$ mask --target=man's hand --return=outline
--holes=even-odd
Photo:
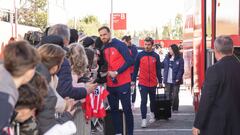
[[[117,74],[118,75],[117,71],[108,71],[108,75],[112,78],[116,78]]]
[[[97,83],[90,82],[86,83],[86,85],[87,93],[89,94],[95,91],[96,87],[97,87]]]
[[[163,84],[161,83],[159,83],[158,86],[159,88],[163,88]]]
[[[132,81],[131,84],[131,86],[135,86],[136,84],[136,83]]]
[[[85,103],[86,102],[86,98],[80,100],[81,103]]]
[[[197,128],[193,127],[192,130],[192,135],[199,135],[200,134],[200,130]]]
[[[133,94],[136,88],[136,83],[135,82],[131,82],[131,94]]]

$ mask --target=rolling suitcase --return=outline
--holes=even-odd
[[[115,134],[114,130],[114,126],[111,115],[110,110],[106,110],[106,117],[104,119],[104,135],[113,135]],[[122,129],[123,129],[122,135],[127,135],[127,130],[126,125],[125,116],[123,112],[123,110],[119,110],[120,114],[121,120],[119,124],[119,126],[122,125]]]
[[[167,119],[171,118],[171,100],[169,95],[170,94],[166,92],[162,93],[159,93],[160,89],[161,88],[157,88],[156,92],[155,103],[156,106],[156,110],[154,114],[155,114],[155,119],[159,120],[160,119],[164,119],[169,120]]]

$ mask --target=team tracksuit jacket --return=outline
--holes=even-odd
[[[108,43],[108,45],[105,45],[104,50],[104,56],[108,64],[108,71],[117,71],[118,73],[117,78],[116,76],[117,83],[115,83],[113,82],[111,77],[109,76],[107,76],[107,86],[110,87],[118,87],[131,82],[130,69],[129,67],[132,65],[133,61],[132,57],[131,57],[128,49],[126,45],[122,42],[114,38],[113,40],[112,38],[112,42]]]
[[[134,70],[134,66],[136,58],[138,53],[136,45],[130,45],[132,46],[128,46],[129,51],[132,58],[133,58],[134,62],[132,66],[130,66],[130,73],[133,74]]]
[[[133,64],[133,60],[131,56],[130,55],[129,50],[126,45],[122,42],[114,38],[111,42],[105,45],[104,50],[104,55],[106,62],[107,60],[108,67],[108,71],[117,71],[118,75],[114,79],[109,76],[107,76],[107,89],[109,92],[108,100],[111,108],[111,112],[113,120],[113,124],[115,129],[115,134],[118,134],[122,132],[122,128],[119,124],[119,113],[118,111],[119,107],[117,104],[119,103],[119,99],[120,99],[123,106],[123,110],[126,116],[127,121],[126,121],[128,133],[129,135],[133,135],[133,116],[131,108],[130,99],[130,84],[131,80],[130,69],[129,67]]]
[[[151,87],[156,87],[159,81],[160,84],[162,82],[161,71],[161,65],[159,55],[153,51],[151,52],[150,52],[143,51],[139,53],[136,59],[134,70],[133,79],[133,80],[131,81],[136,82],[136,78],[138,73],[139,68],[140,69],[139,76],[139,84],[140,86]]]

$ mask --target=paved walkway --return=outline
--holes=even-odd
[[[134,134],[137,135],[191,135],[191,130],[193,123],[195,112],[194,114],[192,103],[192,97],[190,92],[183,89],[185,88],[181,87],[180,96],[180,103],[179,112],[176,113],[172,113],[172,117],[168,120],[159,120],[152,124],[148,124],[147,128],[142,128],[140,127],[141,123],[140,104],[140,97],[139,92],[138,90],[137,95],[134,113]],[[94,135],[100,135],[103,133],[97,133]],[[148,113],[151,110],[148,108]],[[148,106],[149,107],[149,103],[148,102]]]

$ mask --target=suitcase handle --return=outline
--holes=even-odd
[[[156,90],[156,94],[159,94],[159,89],[164,88],[166,87],[160,86],[162,87],[157,87]],[[164,92],[165,94],[165,89]]]
[[[164,93],[163,96],[164,94],[164,99],[169,99],[170,97],[168,96],[170,96],[168,91],[167,93],[164,89]],[[160,94],[159,91],[159,89],[164,88],[166,87],[157,87],[156,90],[156,95]]]

